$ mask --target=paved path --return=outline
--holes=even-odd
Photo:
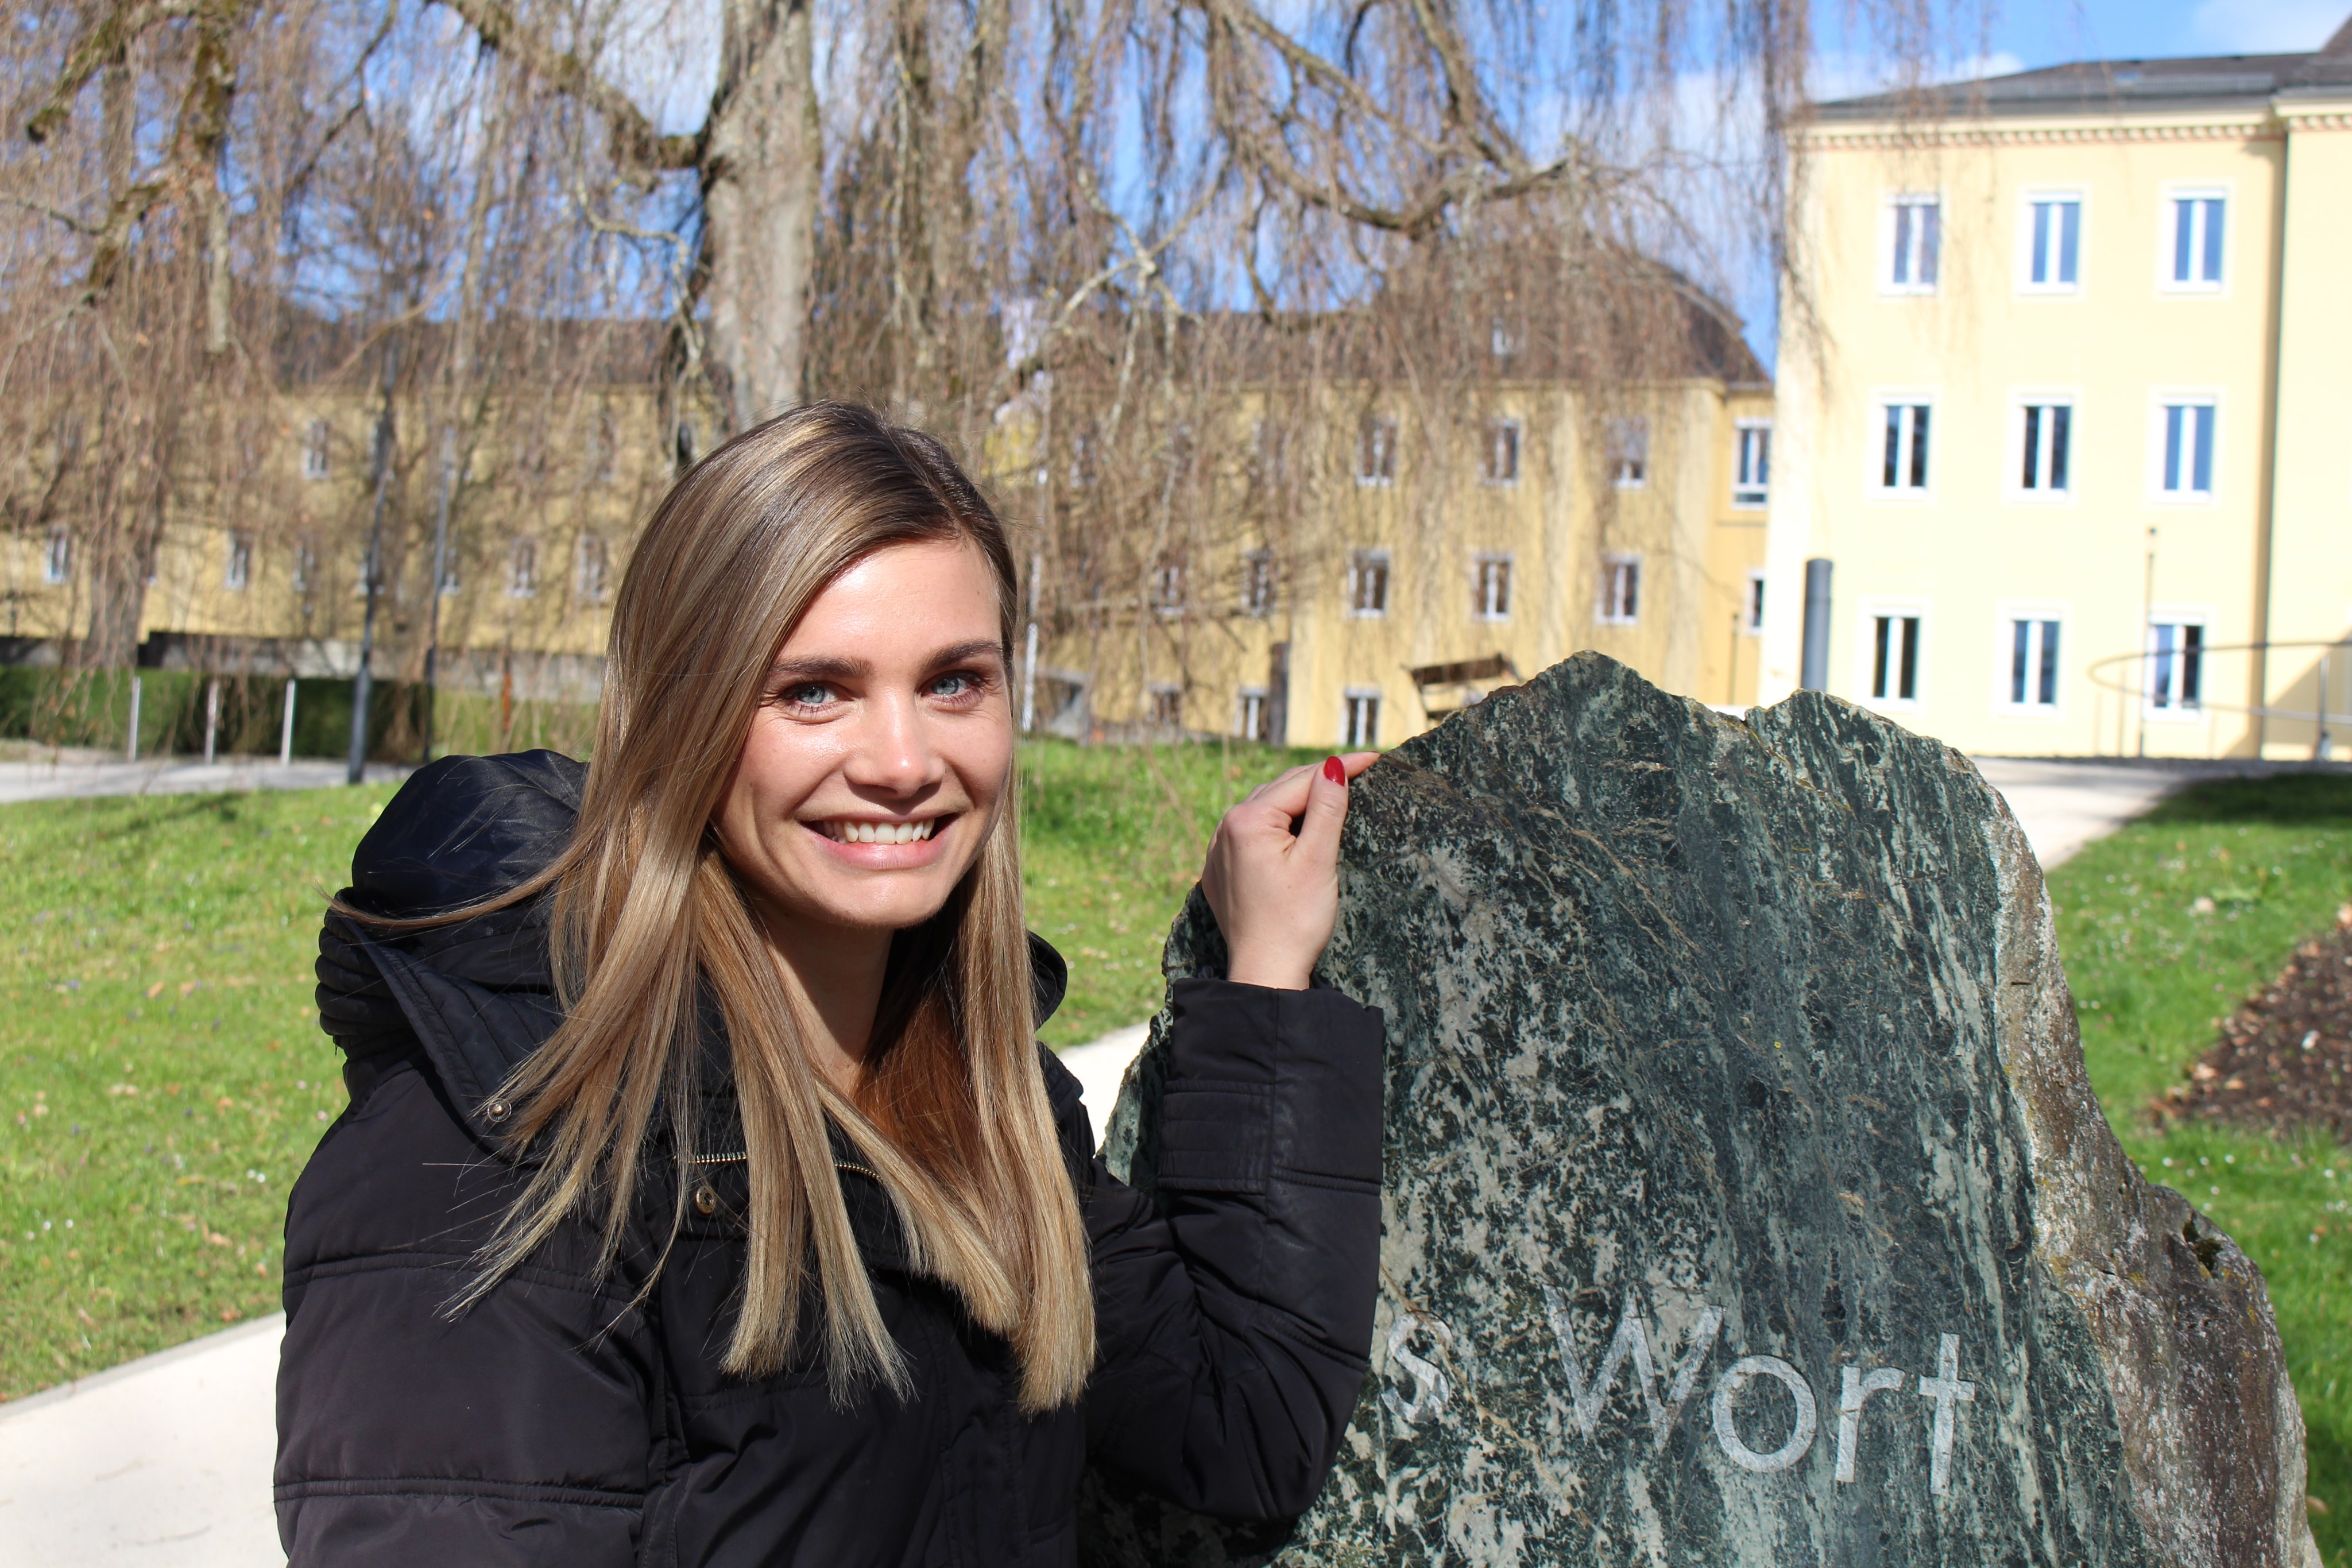
[[[348,767],[341,761],[304,759],[282,766],[273,759],[232,757],[208,765],[187,758],[168,758],[134,763],[68,753],[56,759],[0,761],[0,804],[39,800],[146,794],[307,789],[344,784]],[[405,778],[409,768],[371,763],[366,771],[371,782]]]
[[[237,1568],[281,1564],[268,1499],[274,1445],[274,1378],[282,1317],[232,1330],[14,1404],[0,1406],[0,1568],[60,1568],[131,1561],[171,1568]],[[1980,758],[1983,773],[2010,800],[2044,865],[2053,865],[2198,776],[2233,770],[2225,765],[2163,768],[2138,765]],[[339,764],[297,764],[293,776],[274,767],[178,765],[120,789],[59,789],[52,794],[131,792],[140,789],[296,787],[341,780]],[[1098,1137],[1128,1065],[1144,1042],[1148,1026],[1137,1024],[1062,1054],[1080,1078]],[[0,764],[0,800],[33,797],[6,793],[26,764]],[[115,762],[95,769],[110,779],[133,771]]]
[[[283,1319],[274,1315],[8,1405],[0,1405],[0,1564],[7,1568],[74,1568],[118,1563],[164,1564],[172,1568],[245,1568],[282,1563],[268,1489],[274,1453],[274,1380]]]

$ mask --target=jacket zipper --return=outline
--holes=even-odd
[[[690,1157],[681,1163],[690,1166],[706,1166],[745,1162],[748,1156],[744,1150],[730,1154]],[[859,1164],[845,1162],[835,1162],[835,1170],[856,1173],[879,1183],[881,1179],[877,1173]]]

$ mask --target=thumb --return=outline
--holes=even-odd
[[[1324,762],[1313,777],[1307,803],[1301,820],[1295,851],[1310,862],[1324,867],[1336,866],[1340,833],[1349,807],[1349,792],[1345,768],[1336,756]]]

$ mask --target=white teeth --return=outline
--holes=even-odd
[[[927,819],[913,822],[878,823],[868,821],[827,821],[823,825],[826,834],[840,842],[901,844],[926,841],[933,835],[937,820]]]

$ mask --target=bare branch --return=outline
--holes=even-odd
[[[575,53],[556,48],[523,25],[500,0],[440,0],[468,24],[487,47],[508,56],[550,87],[591,109],[605,121],[616,152],[624,162],[652,169],[678,170],[699,168],[705,153],[705,134],[663,135],[625,92],[603,79]]]

